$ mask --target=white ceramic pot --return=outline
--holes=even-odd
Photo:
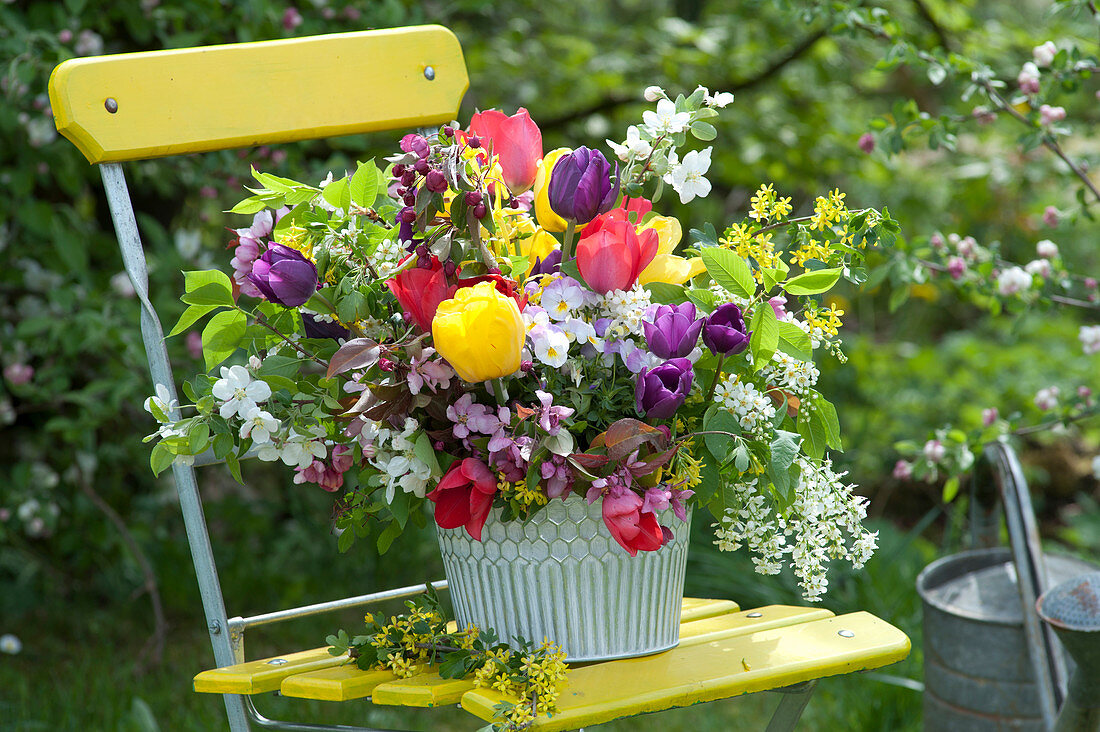
[[[669,649],[677,645],[691,514],[683,523],[669,509],[660,516],[662,523],[671,528],[674,538],[659,550],[630,556],[611,536],[602,519],[600,502],[589,506],[583,498],[573,495],[564,501],[555,498],[528,522],[501,522],[495,508],[487,520],[479,543],[461,529],[438,529],[438,539],[459,627],[471,622],[483,629],[493,628],[504,642],[520,636],[538,644],[545,637],[562,645],[572,663],[639,656]]]

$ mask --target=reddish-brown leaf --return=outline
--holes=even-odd
[[[379,359],[380,351],[378,343],[368,338],[357,338],[348,341],[334,354],[330,360],[326,376],[330,378],[334,375],[355,369],[364,369],[374,365]]]

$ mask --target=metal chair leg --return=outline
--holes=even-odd
[[[796,726],[816,687],[818,681],[814,680],[792,686],[774,690],[783,695],[769,723],[766,732],[790,732]]]

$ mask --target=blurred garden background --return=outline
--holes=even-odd
[[[966,546],[966,447],[1008,430],[1022,457],[1046,541],[1064,552],[1100,558],[1100,499],[1094,463],[1100,444],[1087,388],[1098,389],[1095,325],[1099,194],[1088,177],[1100,158],[1100,80],[1094,77],[1100,30],[1093,1],[882,0],[878,2],[767,0],[613,0],[597,3],[375,0],[116,0],[2,1],[0,5],[0,556],[0,716],[0,729],[215,729],[224,724],[221,699],[191,692],[190,677],[213,664],[171,474],[154,479],[143,437],[156,426],[141,405],[151,392],[138,325],[138,304],[122,268],[97,170],[55,132],[45,88],[51,68],[72,57],[434,23],[451,27],[463,45],[471,82],[459,119],[478,109],[526,107],[542,130],[547,150],[569,143],[604,148],[640,118],[647,85],[687,94],[699,84],[737,96],[719,119],[709,198],[688,210],[667,196],[657,208],[683,218],[684,229],[744,219],[753,193],[764,182],[792,200],[795,216],[812,212],[814,198],[839,188],[852,208],[885,206],[902,227],[896,247],[881,252],[868,286],[839,293],[847,364],[828,360],[822,378],[841,410],[847,450],[835,460],[867,496],[882,548],[862,572],[834,572],[824,606],[836,612],[866,609],[904,629],[915,641],[911,658],[879,673],[824,682],[806,713],[805,729],[920,729],[921,608],[912,583],[923,564]],[[243,488],[215,467],[203,495],[230,615],[248,615],[442,576],[431,530],[403,535],[381,561],[368,540],[340,556],[331,529],[332,498],[315,487],[292,484],[290,472],[265,465]],[[168,324],[180,313],[181,271],[227,265],[228,227],[247,226],[247,218],[223,213],[244,195],[250,167],[312,182],[391,149],[396,135],[377,135],[135,163],[127,171],[149,260],[152,297]],[[800,602],[793,578],[756,576],[746,556],[716,553],[707,520],[696,520],[686,588],[689,595],[734,598],[743,606]],[[458,712],[397,714],[368,704],[304,704],[262,699],[260,709],[287,718],[437,729],[471,729]],[[664,729],[755,729],[772,700],[751,698],[662,714]],[[322,644],[326,634],[356,621],[350,617],[304,621],[247,638],[250,658]],[[966,237],[1010,263],[1054,262],[1054,275],[1035,264],[1024,296],[1000,285],[995,264],[985,269],[965,257]],[[296,105],[294,95],[259,99],[240,89],[239,114]],[[180,371],[202,369],[192,337],[169,342]],[[609,725],[609,729],[652,729],[653,717]],[[1036,251],[1044,239],[1057,246],[1057,255]]]

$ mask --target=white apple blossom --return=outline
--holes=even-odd
[[[251,438],[256,446],[270,442],[272,434],[278,431],[280,423],[269,413],[254,405],[243,417],[245,421],[241,427],[239,434],[241,438]]]
[[[712,107],[723,108],[734,102],[734,95],[729,92],[716,92],[713,96],[708,93],[705,94],[704,99],[705,106]]]
[[[1100,325],[1092,325],[1088,326],[1081,326],[1079,333],[1079,337],[1085,354],[1091,355],[1100,352]]]
[[[667,94],[661,87],[653,85],[654,86],[647,86],[643,93],[643,96],[646,101],[653,102],[663,99],[667,99]]]
[[[1039,241],[1036,246],[1037,253],[1040,258],[1049,259],[1056,259],[1059,255],[1059,251],[1058,246],[1048,239]]]
[[[1058,49],[1052,41],[1047,41],[1033,49],[1033,55],[1034,63],[1039,67],[1043,68],[1051,66],[1056,55]]]
[[[621,144],[616,143],[609,139],[605,140],[619,159],[625,162],[636,160],[643,160],[651,154],[653,149],[650,142],[641,138],[639,128],[634,125],[628,126],[626,140]]]
[[[212,387],[212,396],[224,402],[218,411],[223,420],[236,416],[244,417],[251,409],[271,396],[271,388],[264,380],[253,380],[247,369],[238,364],[228,368],[222,367],[220,371],[222,377]]]
[[[656,112],[647,109],[642,116],[647,130],[652,136],[657,137],[682,132],[690,122],[691,115],[686,112],[677,112],[675,103],[665,97],[657,102]]]
[[[13,634],[9,634],[0,635],[0,653],[15,655],[21,652],[23,646],[21,640]]]
[[[1030,288],[1032,284],[1032,276],[1023,269],[1019,267],[1013,266],[1002,271],[997,278],[997,282],[998,292],[1003,296],[1009,296],[1017,294]]]
[[[1048,411],[1057,407],[1060,390],[1056,385],[1038,390],[1034,398],[1034,403],[1037,408],[1043,411]]]
[[[679,194],[681,202],[685,204],[697,197],[706,197],[711,189],[711,184],[704,176],[711,164],[711,157],[712,147],[699,151],[690,151],[684,157],[682,162],[671,170],[671,183],[674,190]]]

